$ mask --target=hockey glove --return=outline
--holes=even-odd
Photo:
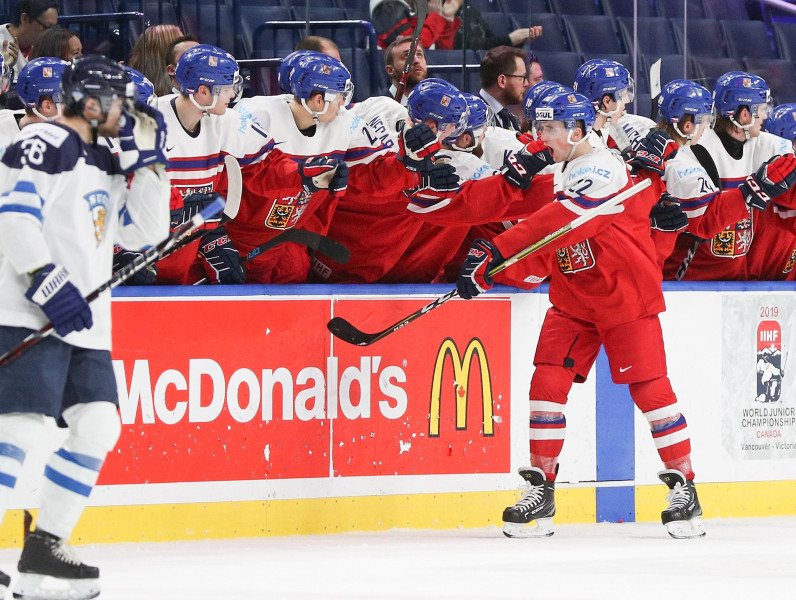
[[[155,283],[158,273],[157,268],[153,263],[145,267],[140,269],[124,281],[122,285],[150,285]],[[115,273],[132,263],[138,258],[143,256],[141,252],[129,251],[117,245],[114,248],[113,273]]]
[[[679,201],[667,193],[664,193],[661,197],[656,205],[652,207],[649,217],[650,221],[651,229],[667,232],[677,232],[687,228],[689,221],[687,216],[682,210]]]
[[[76,286],[70,281],[68,272],[63,266],[50,263],[39,269],[31,274],[32,282],[25,295],[31,301],[40,306],[58,334],[63,337],[72,332],[92,327],[93,321],[90,307]]]
[[[135,101],[133,108],[127,109],[123,114],[123,122],[120,127],[119,134],[119,140],[120,148],[119,161],[123,171],[127,173],[152,165],[159,164],[166,165],[168,161],[165,154],[166,134],[166,124],[160,111],[140,101]]]
[[[773,157],[764,163],[755,173],[748,176],[739,186],[746,203],[750,208],[765,210],[770,200],[786,192],[796,181],[796,157],[790,154]]]
[[[171,210],[170,217],[171,221],[170,226],[172,230],[178,227],[189,220],[215,201],[217,194],[213,193],[193,193],[186,196],[183,200],[183,207]],[[207,220],[206,223],[216,222],[220,220],[220,216]]]
[[[631,157],[629,163],[635,170],[644,169],[663,176],[665,171],[665,163],[674,157],[679,149],[679,145],[674,141],[662,130],[653,130],[646,137],[642,138],[635,143],[633,147],[633,152]]]
[[[457,282],[458,295],[465,299],[470,299],[491,288],[494,284],[494,280],[488,276],[488,271],[504,261],[498,249],[488,241],[481,239],[477,239],[473,243],[462,265]]]
[[[198,255],[203,265],[209,281],[215,284],[244,284],[246,275],[244,267],[240,263],[240,256],[227,234],[226,228],[222,226],[212,231],[201,240]]]
[[[421,184],[404,192],[404,194],[420,207],[426,207],[442,200],[453,197],[460,188],[460,180],[452,164],[440,162],[433,165],[430,170],[421,174]]]
[[[533,141],[517,152],[509,153],[506,157],[501,171],[508,182],[522,190],[526,190],[530,188],[532,177],[555,161],[543,141]]]
[[[433,164],[432,155],[441,148],[441,144],[433,130],[428,125],[423,123],[413,125],[409,125],[402,120],[397,122],[398,142],[399,147],[398,154],[399,159],[409,171],[420,172],[429,170]]]
[[[299,163],[298,168],[299,174],[302,179],[302,185],[309,193],[314,193],[322,189],[328,189],[331,191],[335,191],[332,186],[339,169],[341,173],[342,180],[338,180],[336,185],[342,185],[342,191],[347,187],[348,171],[348,167],[341,161],[332,157],[322,156],[318,156],[305,159]]]

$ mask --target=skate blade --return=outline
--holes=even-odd
[[[20,600],[88,600],[100,595],[99,583],[97,579],[65,579],[35,574],[21,573],[13,592],[13,598]]]
[[[706,536],[706,532],[701,521],[701,517],[695,517],[688,521],[673,521],[666,524],[667,530],[670,536],[676,539],[688,539]]]
[[[506,537],[513,538],[529,538],[548,537],[553,535],[554,531],[552,518],[540,518],[535,521],[536,525],[532,526],[528,524],[504,522],[503,533]]]

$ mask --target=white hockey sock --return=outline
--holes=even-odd
[[[0,415],[0,524],[8,507],[9,500],[23,467],[24,461],[30,448],[37,444],[43,428],[44,417],[33,413],[14,413],[10,414]]]

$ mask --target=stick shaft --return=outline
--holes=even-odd
[[[427,13],[427,2],[420,0],[416,5],[416,23],[410,47],[402,73],[401,78],[396,90],[395,101],[400,102],[404,94],[409,72],[413,63],[417,47]]]

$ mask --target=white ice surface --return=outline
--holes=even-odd
[[[395,530],[384,532],[208,541],[77,546],[81,559],[101,567],[102,600],[374,599],[512,599],[568,600],[601,599],[622,600],[689,598],[715,600],[763,598],[796,598],[796,517],[704,520],[708,537],[694,540],[671,540],[660,523],[557,525],[554,537],[539,539],[506,539],[497,528],[445,531]],[[0,550],[0,568],[12,574],[20,550]]]

